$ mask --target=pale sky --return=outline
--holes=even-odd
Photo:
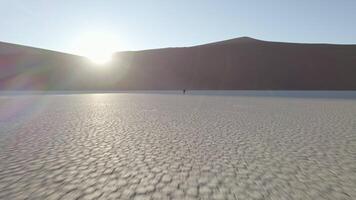
[[[248,36],[264,40],[295,42],[328,43],[351,43],[356,44],[356,0],[350,0],[250,0],[245,1],[235,0],[117,0],[18,0],[0,0],[0,41],[26,45],[77,54],[81,54],[78,45],[83,50],[89,42],[100,43],[98,37],[109,43],[114,51],[147,49],[182,46],[189,46],[244,36]]]

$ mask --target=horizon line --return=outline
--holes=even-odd
[[[137,52],[153,50],[167,49],[182,48],[186,48],[197,47],[212,44],[228,41],[232,40],[243,39],[249,39],[262,42],[280,43],[287,44],[295,44],[316,45],[332,45],[345,46],[349,46],[356,45],[356,43],[351,44],[349,43],[340,43],[318,42],[296,42],[282,41],[268,40],[258,39],[253,37],[245,36],[242,36],[238,37],[231,38],[215,41],[211,41],[206,43],[193,45],[185,46],[172,46],[162,47],[152,48],[133,50],[126,50],[120,51],[120,50],[113,52],[112,56],[113,55],[120,53],[131,52]],[[0,41],[0,44],[10,45],[17,46],[25,48],[29,48],[36,49],[40,51],[51,51],[49,52],[64,54],[72,56],[76,56],[86,58],[86,56],[74,53],[51,49],[23,44],[16,43],[12,43],[7,41]]]

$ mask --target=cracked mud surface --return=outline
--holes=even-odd
[[[80,95],[48,95],[0,96],[0,199],[159,199],[340,199],[356,199],[356,100],[256,97],[135,94],[82,94]]]

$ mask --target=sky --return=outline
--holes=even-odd
[[[100,38],[110,44],[114,51],[135,50],[170,47],[190,46],[239,37],[247,36],[259,39],[273,41],[319,43],[356,44],[356,0],[265,0],[174,0],[97,0],[0,0],[0,41],[32,46],[59,51],[77,54],[81,54],[87,43],[100,43]]]

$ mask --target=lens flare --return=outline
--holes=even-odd
[[[118,41],[117,36],[112,33],[103,31],[90,31],[83,33],[76,41],[76,49],[77,54],[82,55],[86,57],[94,63],[97,64],[105,64],[111,61],[113,53],[117,51],[118,51]]]

